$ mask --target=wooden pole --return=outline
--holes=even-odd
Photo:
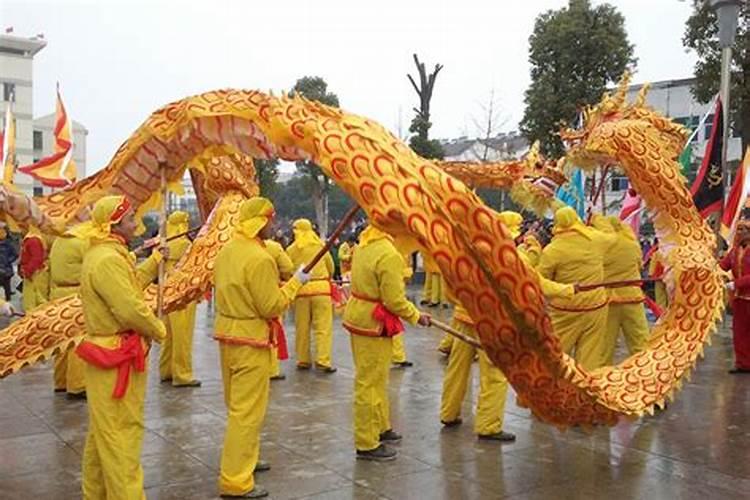
[[[475,339],[468,336],[454,329],[448,325],[437,320],[431,317],[431,325],[444,332],[456,338],[465,342],[478,349],[484,350],[481,343]]]
[[[136,254],[162,244],[158,241],[154,242],[153,239],[146,240],[142,245],[135,248],[133,251]],[[203,226],[197,226],[186,231],[166,238],[166,242],[172,241],[179,238],[190,235],[199,231]]]
[[[167,164],[161,161],[159,165],[160,177],[161,204],[159,218],[159,244],[160,248],[166,247],[167,239],[166,235],[167,217],[167,197],[168,193],[167,188],[167,179],[166,174]],[[165,272],[165,260],[161,259],[158,265],[157,313],[160,320],[164,319],[163,305],[164,300]]]
[[[309,273],[313,268],[330,250],[336,240],[344,230],[351,222],[356,214],[359,210],[359,206],[355,205],[347,212],[333,232],[326,241],[325,245],[323,247],[307,265],[303,268],[303,272]]]

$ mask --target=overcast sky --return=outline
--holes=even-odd
[[[170,101],[212,89],[232,87],[281,90],[290,88],[303,75],[322,75],[344,109],[373,118],[398,134],[399,114],[405,134],[418,100],[405,75],[416,72],[411,56],[415,51],[430,69],[437,61],[445,66],[437,80],[432,105],[432,137],[443,138],[478,135],[471,116],[482,116],[480,103],[487,101],[493,88],[506,120],[503,131],[515,130],[523,112],[523,93],[529,84],[528,39],[538,13],[566,5],[568,0],[480,1],[476,0],[276,1],[182,0],[178,1],[102,0],[0,0],[0,28],[14,27],[14,35],[27,36],[43,33],[49,45],[37,55],[34,64],[34,116],[53,113],[55,81],[59,81],[69,115],[89,129],[87,167],[89,174],[105,166],[117,148],[155,109]],[[610,0],[625,16],[629,35],[639,62],[635,82],[691,77],[694,57],[682,48],[681,39],[691,2],[676,0]]]

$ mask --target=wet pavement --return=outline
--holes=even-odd
[[[271,462],[273,470],[256,475],[258,483],[270,491],[271,498],[344,499],[464,499],[478,498],[673,499],[742,498],[750,492],[750,376],[731,376],[725,373],[731,364],[731,342],[725,331],[715,336],[696,372],[667,411],[634,422],[624,421],[614,428],[599,428],[590,433],[573,429],[564,433],[531,419],[529,412],[516,406],[512,391],[507,402],[505,428],[519,437],[514,444],[479,443],[472,432],[473,401],[477,391],[476,375],[464,408],[464,425],[442,430],[438,416],[445,359],[435,350],[441,335],[434,331],[409,329],[406,339],[407,351],[415,367],[391,370],[391,409],[394,428],[404,435],[396,462],[378,463],[355,461],[351,425],[352,362],[348,338],[336,320],[334,360],[340,371],[332,375],[295,371],[291,360],[284,363],[287,380],[272,382],[271,401],[263,434],[262,458]],[[216,481],[225,420],[217,345],[210,339],[211,317],[206,305],[200,305],[196,327],[194,363],[196,376],[204,382],[200,389],[178,389],[158,384],[157,356],[151,355],[143,459],[146,493],[149,499],[200,499],[217,497]],[[80,463],[87,423],[85,403],[53,394],[51,363],[39,365],[0,381],[0,499],[62,498],[80,498]],[[446,320],[450,312],[440,311]]]

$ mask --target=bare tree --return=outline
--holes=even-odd
[[[490,147],[491,139],[497,136],[501,129],[509,120],[508,116],[503,114],[502,109],[497,101],[495,97],[495,91],[493,88],[486,103],[478,103],[482,114],[478,117],[472,114],[471,119],[474,125],[476,131],[476,135],[480,140],[481,145],[479,149],[471,149],[477,160],[482,161],[489,161],[490,149],[497,149]],[[500,152],[502,157],[509,156],[509,144],[503,144],[504,150]]]

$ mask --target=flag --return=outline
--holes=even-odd
[[[711,102],[709,109],[702,117],[697,127],[692,132],[687,140],[684,148],[678,158],[678,161],[681,165],[681,172],[683,176],[687,176],[691,167],[692,159],[692,153],[693,149],[691,144],[700,130],[704,128],[705,123],[712,109],[715,107],[716,97]]]
[[[50,187],[65,187],[76,181],[76,167],[73,157],[73,143],[72,124],[61,98],[58,85],[57,95],[56,116],[54,132],[55,142],[53,154],[34,163],[18,169],[38,180],[44,185]]]
[[[693,200],[702,217],[706,218],[713,213],[721,210],[724,194],[722,171],[723,114],[721,101],[717,97],[711,133],[699,171],[691,189]]]
[[[564,203],[574,208],[582,219],[585,215],[584,176],[582,170],[578,168],[574,168],[569,181],[557,189],[556,197]]]
[[[7,185],[12,185],[15,172],[15,141],[16,137],[15,122],[12,111],[12,100],[8,104],[6,111],[4,131],[0,138],[1,150],[2,156],[0,159],[0,164],[3,170],[3,183]]]
[[[750,193],[750,146],[747,150],[742,163],[738,169],[733,184],[726,202],[722,216],[720,231],[721,236],[729,243],[733,240],[737,222],[740,218],[742,211],[745,207]]]
[[[642,199],[633,188],[629,184],[619,215],[619,219],[624,222],[630,225],[633,230],[634,234],[639,235],[642,209]]]

